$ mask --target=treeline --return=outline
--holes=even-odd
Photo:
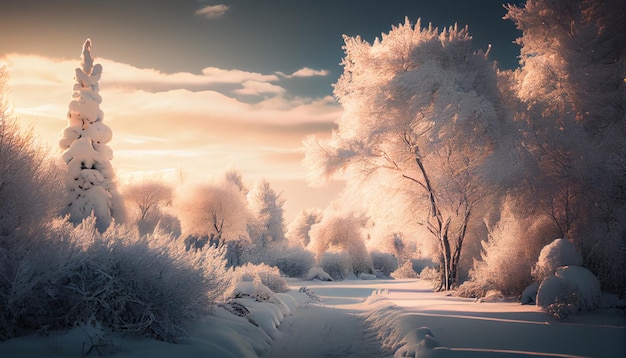
[[[344,73],[335,86],[335,96],[345,109],[330,139],[307,138],[305,161],[318,182],[338,176],[347,180],[346,198],[360,203],[377,226],[386,226],[420,242],[424,252],[431,252],[439,264],[437,288],[448,290],[464,285],[464,294],[479,296],[493,290],[516,296],[532,281],[531,270],[543,246],[560,236],[572,242],[583,258],[583,265],[599,277],[604,289],[626,295],[626,152],[624,20],[623,2],[613,0],[529,1],[523,7],[507,6],[506,19],[513,21],[522,33],[519,69],[504,71],[489,59],[489,48],[476,52],[468,29],[456,25],[442,30],[407,20],[371,43],[357,37],[345,37]]]

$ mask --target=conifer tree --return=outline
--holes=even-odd
[[[104,114],[100,107],[101,99],[98,82],[101,77],[103,67],[99,64],[95,64],[91,52],[91,40],[87,39],[83,46],[81,58],[81,66],[75,70],[75,83],[73,89],[72,100],[69,104],[68,119],[68,126],[64,129],[59,145],[64,150],[62,157],[68,168],[65,180],[68,193],[67,205],[66,209],[72,222],[79,223],[92,214],[97,218],[97,228],[101,231],[105,231],[114,219],[121,221],[124,212],[122,201],[116,189],[115,182],[115,175],[111,162],[113,155],[112,151],[107,144],[112,138],[112,130],[103,123]]]

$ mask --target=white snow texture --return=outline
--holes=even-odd
[[[97,226],[100,231],[104,231],[110,224],[114,216],[113,212],[114,202],[116,194],[114,184],[114,172],[110,162],[113,158],[112,150],[106,145],[112,138],[112,130],[103,123],[104,115],[99,106],[102,101],[99,91],[98,83],[102,73],[102,66],[98,64],[94,65],[91,53],[91,40],[87,39],[83,46],[81,68],[76,68],[75,83],[73,89],[73,99],[68,106],[68,125],[64,130],[58,145],[64,150],[62,157],[68,168],[65,181],[68,192],[68,205],[67,210],[72,222],[79,223],[93,213],[97,220]]]

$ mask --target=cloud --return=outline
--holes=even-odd
[[[97,58],[96,62],[102,64],[104,71],[100,84],[102,88],[121,87],[128,91],[141,90],[152,92],[157,92],[178,89],[186,89],[196,91],[225,84],[230,85],[240,85],[248,81],[265,82],[275,82],[280,80],[276,74],[264,74],[234,69],[230,70],[213,67],[206,67],[198,74],[187,72],[166,73],[150,68],[141,68],[104,58]],[[74,70],[79,64],[79,60],[52,59],[36,55],[9,54],[2,58],[10,67],[13,86],[29,86],[33,85],[62,89],[61,83],[72,84]],[[54,72],[50,71],[50,66],[54,66]]]
[[[221,16],[224,15],[229,8],[229,6],[221,4],[217,4],[219,5],[209,5],[202,8],[196,11],[195,14],[197,16],[201,16],[210,19],[216,18]]]
[[[253,95],[272,94],[276,95],[285,93],[287,91],[282,87],[265,82],[261,82],[249,80],[242,83],[243,88],[239,89],[233,91],[233,93],[241,95]]]
[[[327,70],[317,70],[306,67],[305,67],[301,69],[300,69],[289,75],[282,72],[275,72],[280,76],[288,78],[303,77],[328,76],[330,72]]]
[[[215,82],[226,83],[237,83],[242,82],[247,80],[262,81],[277,81],[278,77],[274,75],[265,75],[258,73],[244,71],[238,70],[226,70],[218,68],[212,67],[207,67],[202,70],[204,77],[208,78]]]
[[[278,76],[242,71],[207,67],[199,75],[187,72],[165,73],[154,69],[140,68],[106,59],[98,58],[104,69],[100,87],[105,123],[113,129],[114,139],[110,144],[115,154],[114,166],[122,172],[157,171],[169,168],[182,168],[188,172],[217,173],[227,167],[238,168],[246,177],[285,178],[303,178],[307,175],[300,163],[301,154],[298,150],[306,134],[329,134],[334,127],[334,123],[341,115],[342,109],[331,96],[320,98],[305,98],[289,96],[286,90],[272,82],[280,80]],[[38,136],[52,148],[57,148],[58,135],[66,125],[67,106],[71,100],[74,72],[80,61],[13,54],[0,59],[7,61],[12,91],[11,97],[20,120],[26,126],[32,125]],[[235,88],[231,91],[219,92],[205,86],[216,83],[226,83]],[[248,103],[241,100],[238,95],[262,95],[258,102]]]
[[[164,91],[172,89],[181,89],[198,90],[205,89],[212,86],[223,84],[240,84],[247,81],[268,82],[279,81],[278,76],[238,70],[230,70],[211,67],[207,67],[203,69],[201,74],[195,74],[187,72],[166,73],[153,69],[138,68],[130,65],[120,63],[105,59],[98,60],[106,70],[106,76],[103,75],[102,83],[111,86],[116,86],[128,88],[141,89],[153,92]]]

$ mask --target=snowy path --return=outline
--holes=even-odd
[[[322,283],[313,284],[306,281],[307,287],[313,290],[322,300],[322,304],[306,304],[301,306],[292,316],[286,317],[279,328],[281,334],[274,342],[271,350],[261,357],[266,358],[284,358],[288,357],[309,358],[327,358],[336,357],[349,358],[378,357],[382,356],[379,344],[375,337],[366,333],[363,313],[366,308],[358,305],[373,292],[374,288],[352,288],[338,287]],[[294,292],[300,288],[293,286]]]
[[[314,357],[390,357],[401,344],[402,337],[412,329],[424,326],[429,327],[441,345],[453,348],[453,351],[439,352],[447,357],[471,356],[484,357],[516,357],[530,355],[548,357],[626,357],[626,318],[622,311],[592,312],[572,316],[568,321],[555,321],[534,306],[523,306],[516,302],[480,302],[433,292],[428,282],[400,280],[377,280],[371,281],[315,282],[291,282],[296,293],[300,286],[306,286],[322,298],[323,305],[305,305],[296,310],[292,316],[286,317],[279,329],[281,333],[273,343],[270,351],[263,354],[263,358]],[[377,289],[385,290],[378,303],[376,299],[364,302]],[[366,324],[363,318],[377,310],[380,315]],[[373,330],[374,334],[367,334],[365,326]]]

